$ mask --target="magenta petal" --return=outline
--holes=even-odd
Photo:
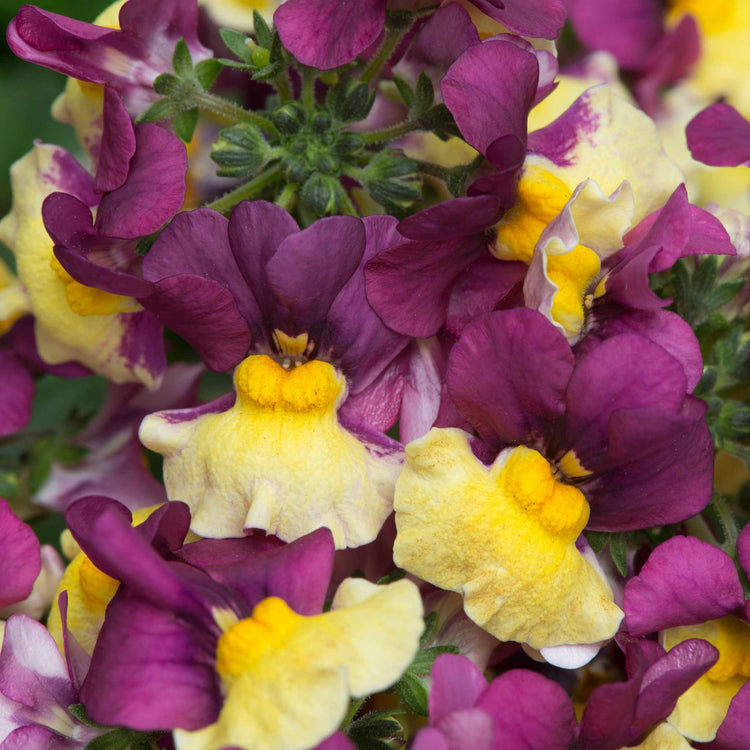
[[[440,731],[431,727],[427,727],[419,731],[410,750],[451,750],[451,746],[448,744],[448,740],[442,735]],[[480,750],[480,748],[475,749]]]
[[[726,103],[717,103],[705,109],[693,118],[687,126],[686,133],[691,154],[697,160],[713,166],[727,166],[750,165],[750,123],[736,110]]]
[[[367,296],[370,303],[386,325],[401,333],[422,338],[434,335],[444,323],[451,289],[456,278],[474,259],[486,252],[483,239],[471,236],[463,238],[457,237],[443,241],[431,241],[409,242],[386,250],[368,263],[365,270]]]
[[[471,0],[482,12],[497,20],[505,26],[520,35],[550,39],[554,39],[562,28],[567,16],[564,0]]]
[[[0,570],[3,574],[0,578],[0,608],[24,600],[30,593],[41,568],[40,547],[38,539],[30,527],[19,519],[12,511],[7,501],[0,497]]]
[[[731,701],[727,714],[717,733],[716,741],[709,746],[713,750],[746,750],[750,745],[750,725],[747,720],[750,715],[750,683],[746,683],[737,693]]]
[[[576,736],[577,725],[572,702],[561,686],[537,673],[522,669],[513,669],[495,679],[478,701],[477,706],[493,716],[496,727],[496,742],[492,749],[500,750],[505,747],[521,747],[527,750],[549,750],[553,748],[567,748],[572,745]]]
[[[718,548],[692,537],[676,536],[660,545],[653,551],[639,574],[626,583],[624,596],[625,626],[632,635],[643,635],[676,626],[693,624],[719,618],[733,611],[744,603],[743,590],[731,558]]]
[[[442,654],[435,661],[431,670],[432,686],[429,695],[429,712],[431,723],[436,724],[444,717],[452,712],[473,707],[481,695],[487,688],[487,682],[479,669],[467,658],[460,655]]]
[[[323,70],[335,68],[352,61],[377,39],[384,26],[386,5],[385,0],[358,0],[355,7],[347,0],[288,0],[274,13],[274,22],[284,47],[305,65]]]
[[[490,41],[469,48],[449,69],[441,84],[443,97],[466,141],[484,155],[491,143],[503,136],[514,135],[522,143],[526,142],[527,116],[535,96],[538,83],[539,67],[535,56],[512,43],[501,41]]]
[[[567,0],[571,23],[579,40],[591,50],[605,50],[613,54],[621,67],[638,70],[642,66],[647,55],[663,34],[661,9],[658,3],[653,0],[619,0],[615,3],[607,3],[600,0]]]
[[[617,411],[610,417],[608,464],[599,479],[594,478],[589,488],[591,508],[588,528],[608,531],[637,529],[680,522],[702,510],[710,500],[713,482],[713,441],[705,420],[706,405],[699,398],[687,397],[680,413],[672,414],[652,409],[630,409]]]
[[[292,336],[309,331],[316,340],[333,301],[358,267],[364,251],[366,238],[365,228],[361,220],[348,216],[334,216],[318,220],[303,231],[288,235],[280,243],[276,252],[266,264],[266,278],[284,313],[275,317],[274,323],[282,328],[283,332]]]
[[[339,409],[339,418],[341,422],[364,423],[376,430],[385,432],[393,426],[399,417],[406,382],[406,367],[400,355],[374,379],[365,389],[354,395],[349,395]],[[407,442],[403,435],[403,416],[400,426],[401,441]]]
[[[398,226],[398,232],[408,239],[426,241],[439,241],[455,237],[465,237],[483,232],[497,221],[499,209],[498,201],[493,195],[457,198],[431,206],[404,219]]]
[[[153,233],[177,213],[183,205],[185,196],[185,177],[187,170],[187,159],[185,147],[180,139],[154,124],[145,123],[135,127],[136,150],[130,164],[127,180],[121,187],[103,196],[100,203],[95,224],[99,233],[114,237],[135,238]]]
[[[338,732],[322,742],[313,749],[315,750],[356,750],[356,746],[341,732]]]
[[[457,3],[449,3],[438,8],[419,31],[407,54],[408,61],[421,67],[430,66],[444,67],[450,65],[470,46],[479,43],[480,39],[476,26],[472,23],[468,11]]]
[[[387,328],[366,300],[364,265],[382,251],[398,243],[401,239],[395,227],[396,219],[388,216],[372,216],[362,219],[366,235],[366,245],[358,267],[345,283],[328,310],[326,328],[321,343],[320,352],[323,357],[330,347],[351,383],[351,393],[356,396],[371,384],[408,343],[408,338]],[[386,392],[381,390],[381,396],[386,396]],[[398,401],[393,407],[398,410]]]
[[[487,442],[522,443],[540,436],[547,426],[563,414],[565,393],[573,368],[573,354],[564,337],[538,312],[522,308],[486,314],[466,326],[459,341],[452,349],[449,362],[447,380],[450,395],[457,407]]]
[[[34,381],[28,369],[9,351],[0,351],[0,372],[2,372],[2,388],[0,392],[0,437],[10,435],[23,429],[31,417],[34,388]]]
[[[130,161],[136,150],[136,139],[130,117],[116,92],[107,85],[104,92],[104,100],[102,120],[102,140],[99,155],[95,183],[95,190],[102,193],[113,191],[123,185],[128,175]]]
[[[579,459],[590,468],[600,465],[607,450],[606,441],[610,416],[617,410],[647,407],[655,407],[671,412],[679,411],[687,391],[685,374],[680,363],[659,346],[640,336],[625,334],[604,341],[577,363],[569,384],[566,397],[567,407],[565,446],[574,449]]]
[[[90,668],[81,690],[81,699],[93,721],[108,725],[123,725],[143,731],[177,727],[192,730],[211,724],[218,716],[222,701],[219,677],[215,669],[216,643],[207,633],[178,618],[166,608],[145,601],[128,589],[121,589],[107,608],[106,621],[95,647]]]

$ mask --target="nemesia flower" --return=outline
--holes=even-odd
[[[46,748],[53,750],[82,750],[105,730],[83,724],[68,711],[68,707],[79,702],[77,689],[64,658],[58,650],[53,639],[42,624],[23,614],[15,614],[6,623],[0,658],[0,745],[5,747]]]
[[[430,726],[419,731],[413,745],[414,750],[459,750],[470,747],[493,748],[498,747],[520,747],[536,750],[571,747],[575,741],[577,727],[572,703],[561,686],[540,675],[528,670],[511,670],[496,678],[488,685],[480,670],[463,656],[444,654],[436,659],[432,669],[432,685],[429,697]]]
[[[0,569],[2,573],[0,580],[0,608],[16,603],[24,599],[30,594],[41,567],[40,546],[36,536],[30,527],[19,519],[12,511],[7,501],[0,498],[0,562]]]
[[[324,525],[332,530],[337,548],[372,542],[391,510],[392,488],[401,463],[400,445],[378,431],[395,421],[401,390],[396,383],[377,389],[378,378],[408,342],[385,327],[362,298],[362,264],[393,240],[395,220],[386,217],[322,219],[301,232],[285,210],[258,200],[236,207],[229,222],[216,213],[202,210],[179,215],[162,234],[144,261],[144,276],[156,289],[145,302],[161,319],[192,342],[210,366],[221,369],[239,363],[234,375],[236,401],[229,396],[197,409],[158,413],[145,418],[139,434],[143,444],[165,456],[165,480],[169,497],[183,500],[191,506],[193,532],[210,537],[240,536],[246,528],[261,528],[289,541]],[[347,394],[360,397],[347,406]],[[364,397],[369,388],[374,398]]]
[[[119,28],[114,29],[78,21],[28,5],[22,6],[18,14],[10,23],[7,32],[8,44],[18,57],[82,81],[97,84],[108,84],[120,95],[130,116],[135,117],[159,97],[153,89],[153,82],[159,74],[172,71],[172,57],[177,41],[183,37],[195,62],[212,57],[212,53],[200,44],[197,34],[197,0],[128,0],[119,11]]]
[[[361,696],[389,686],[401,675],[415,654],[423,627],[421,599],[414,584],[405,580],[379,587],[361,579],[347,579],[338,590],[330,611],[320,615],[332,566],[333,546],[329,531],[320,530],[287,546],[266,537],[200,541],[180,548],[180,535],[167,517],[179,518],[183,537],[187,526],[187,507],[171,502],[145,523],[155,532],[151,544],[131,526],[124,507],[99,501],[80,500],[67,512],[71,529],[80,546],[101,572],[122,582],[110,604],[82,691],[82,699],[93,719],[143,729],[174,728],[177,748],[222,748],[311,747],[333,733],[347,710],[350,695]],[[163,560],[156,549],[172,549],[174,554]]]
[[[127,118],[116,116],[124,110],[114,94],[109,98],[115,131],[107,138],[95,180],[64,149],[39,144],[12,168],[13,209],[0,223],[0,237],[16,255],[17,271],[35,318],[36,345],[43,360],[53,365],[74,360],[118,382],[140,381],[149,387],[156,387],[165,365],[160,326],[132,297],[132,284],[114,295],[77,282],[56,259],[40,213],[44,202],[47,225],[70,244],[80,243],[86,252],[97,252],[101,245],[139,237],[149,226],[153,232],[180,207],[184,194],[184,148],[174,136],[151,124],[137,126],[135,135]],[[168,167],[163,171],[151,160],[155,150],[162,154]],[[97,220],[92,228],[90,208],[97,206]]]
[[[395,563],[434,584],[463,594],[467,615],[499,639],[524,642],[555,663],[552,647],[597,643],[614,635],[622,616],[600,574],[575,546],[583,527],[612,530],[680,521],[703,508],[711,496],[712,442],[703,418],[704,405],[687,395],[684,369],[665,350],[639,336],[623,335],[607,340],[576,362],[564,338],[538,314],[525,309],[486,314],[467,326],[450,355],[447,379],[451,399],[488,447],[476,447],[477,454],[497,457],[489,468],[475,457],[468,434],[456,429],[434,430],[406,447],[406,465],[397,482],[394,504],[398,534],[394,547]]]
[[[667,721],[689,739],[706,742],[716,739],[719,746],[739,747],[750,740],[747,724],[740,717],[746,717],[750,699],[750,627],[747,621],[747,605],[734,563],[724,552],[695,538],[678,536],[670,539],[654,550],[639,574],[626,584],[624,606],[626,613],[625,628],[635,636],[660,631],[660,639],[669,654],[689,639],[701,639],[713,645],[719,652],[718,661],[679,698]],[[746,527],[738,541],[741,564],[749,565],[750,533]]]

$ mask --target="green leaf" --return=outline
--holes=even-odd
[[[19,480],[17,475],[15,472],[6,470],[0,470],[0,497],[10,499],[16,496],[20,488]]]
[[[78,462],[89,454],[90,450],[84,446],[70,443],[56,445],[53,451],[53,458],[57,461],[68,464],[73,464]]]
[[[255,34],[260,46],[270,48],[273,43],[273,34],[271,30],[262,15],[257,10],[253,10],[253,21]]]
[[[606,545],[608,541],[609,534],[605,532],[591,531],[586,531],[585,535],[593,551],[596,553],[600,552]]]
[[[610,545],[610,553],[614,564],[622,576],[627,576],[626,544],[625,535],[619,533],[615,533],[610,535],[609,541]]]
[[[199,108],[195,107],[177,114],[173,117],[172,123],[176,133],[185,143],[189,143],[192,139],[199,115]]]
[[[61,424],[72,416],[83,418],[91,416],[100,410],[107,393],[107,382],[102,376],[94,375],[81,378],[66,379],[46,374],[37,381],[33,405],[33,413],[27,429],[34,431],[59,428]]]
[[[167,96],[175,92],[179,87],[179,80],[175,75],[168,73],[164,73],[155,78],[153,86],[155,92],[163,96]]]
[[[157,122],[172,118],[179,110],[177,104],[170,99],[166,98],[158,99],[136,118],[136,123],[149,122]]]
[[[222,68],[222,63],[218,60],[214,58],[210,58],[202,61],[197,64],[195,68],[195,75],[204,91],[209,91]]]
[[[148,750],[152,745],[152,741],[155,741],[161,736],[162,732],[154,733],[145,733],[125,728],[119,728],[101,735],[90,742],[86,745],[85,750]]]
[[[218,31],[222,39],[226,45],[238,58],[246,63],[250,63],[252,58],[252,52],[256,45],[246,34],[229,28],[223,28]]]
[[[173,70],[178,77],[183,78],[187,78],[192,77],[193,67],[192,56],[183,37],[177,43],[173,54],[172,61]]]
[[[409,671],[417,675],[428,675],[430,672],[434,663],[438,656],[445,653],[457,654],[460,652],[458,647],[451,645],[442,645],[424,649],[419,652],[410,666]]]
[[[710,311],[716,310],[728,303],[735,297],[745,284],[745,279],[736,279],[718,285],[709,291],[705,296],[703,302],[705,308]]]
[[[392,747],[386,742],[403,736],[403,728],[398,720],[394,718],[394,714],[403,714],[401,710],[382,710],[366,714],[350,724],[344,731],[353,743],[361,750],[366,750]]]
[[[444,104],[439,104],[433,106],[423,115],[418,119],[423,128],[434,132],[439,136],[445,138],[452,136],[461,136],[460,132],[451,113]]]
[[[394,76],[393,81],[405,105],[411,110],[415,96],[414,92],[406,81],[406,80],[399,76]]]
[[[411,672],[407,671],[395,685],[395,690],[406,707],[413,712],[422,716],[426,716],[428,712],[427,701],[428,692],[424,682],[416,675]]]
[[[412,107],[412,112],[414,117],[419,117],[430,109],[434,102],[434,91],[432,81],[426,73],[422,72],[417,82],[415,98]]]

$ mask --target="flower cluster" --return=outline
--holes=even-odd
[[[80,156],[40,141],[12,167],[13,206],[0,225],[0,238],[10,251],[0,271],[0,583],[4,635],[0,657],[0,748],[176,748],[180,750],[326,750],[508,748],[593,750],[750,747],[750,431],[747,273],[750,253],[750,100],[744,86],[750,5],[739,0],[464,0],[119,0],[91,24],[25,4],[7,29],[13,53],[68,77],[51,114],[75,129]]]

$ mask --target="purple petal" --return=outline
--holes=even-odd
[[[498,220],[498,200],[492,196],[467,197],[452,199],[424,209],[404,219],[398,226],[398,232],[408,239],[427,241],[439,241],[454,237],[466,237],[477,234],[482,234]]]
[[[703,374],[703,362],[699,343],[690,325],[675,313],[664,310],[629,312],[600,322],[595,320],[593,327],[575,348],[577,358],[581,356],[599,345],[601,341],[622,334],[636,334],[652,341],[664,349],[681,364],[687,380],[687,391],[692,393]]]
[[[492,750],[496,746],[497,733],[493,717],[483,710],[476,708],[457,710],[445,716],[436,727],[447,742],[448,748],[472,748],[472,750]],[[439,743],[436,747],[442,747]]]
[[[408,369],[405,381],[399,425],[400,440],[405,444],[426,434],[436,422],[440,411],[441,401],[445,387],[444,380],[447,369],[447,351],[436,337],[414,341],[406,351],[408,358]]]
[[[340,731],[328,738],[314,748],[314,750],[356,750],[356,746],[343,734]]]
[[[531,750],[545,750],[570,747],[575,739],[577,726],[572,702],[561,686],[537,673],[522,669],[513,669],[495,679],[476,705],[493,716],[496,726],[496,742],[494,746],[498,750],[504,747],[522,747]],[[544,717],[543,722],[538,719]]]
[[[631,727],[635,717],[635,710],[641,680],[629,680],[624,682],[605,684],[595,689],[588,699],[582,717],[580,729],[580,747],[584,750],[619,750],[630,736]]]
[[[429,695],[429,712],[431,723],[436,724],[443,718],[453,712],[474,707],[478,699],[487,688],[487,682],[479,669],[467,658],[463,656],[450,654],[442,654],[434,662],[431,673],[432,685]]]
[[[470,236],[439,241],[408,242],[386,250],[368,263],[365,269],[367,297],[376,312],[388,326],[398,332],[422,338],[434,335],[444,323],[451,289],[456,278],[474,259],[486,252],[484,239]]]
[[[713,750],[745,750],[750,744],[750,726],[747,719],[750,714],[750,683],[746,683],[735,695],[731,702],[726,716],[717,733],[715,742],[708,746]]]
[[[136,138],[130,118],[116,92],[109,87],[105,87],[104,94],[102,138],[95,181],[95,190],[102,193],[114,191],[125,183],[128,174],[130,161],[136,151]]]
[[[365,249],[366,235],[362,220],[349,216],[335,216],[321,219],[302,231],[289,235],[282,240],[276,252],[266,264],[266,278],[278,302],[274,323],[291,337],[307,331],[316,340],[335,298],[358,267]]]
[[[621,67],[637,70],[641,68],[647,55],[663,34],[661,8],[652,0],[620,0],[616,3],[604,3],[599,0],[567,0],[571,23],[579,40],[591,50],[605,50],[614,55]]]
[[[471,0],[480,10],[520,35],[549,39],[553,39],[557,36],[566,20],[567,14],[565,4],[562,0]]]
[[[74,690],[78,694],[90,666],[90,656],[81,646],[70,631],[67,624],[68,591],[64,590],[60,594],[57,601],[61,618],[64,653],[68,670]]]
[[[688,397],[679,414],[671,414],[651,409],[631,409],[614,413],[610,419],[608,465],[605,472],[588,489],[591,505],[589,528],[603,530],[626,530],[677,523],[698,513],[710,501],[713,481],[713,441],[705,421],[706,405],[699,399]]]
[[[451,750],[451,746],[448,744],[448,740],[436,729],[430,727],[419,730],[411,750]]]
[[[504,136],[514,136],[524,145],[526,141],[527,116],[535,97],[538,83],[539,67],[535,56],[512,43],[501,41],[489,41],[469,48],[451,67],[441,83],[443,97],[466,141],[484,155],[491,143]]]
[[[733,107],[724,103],[718,103],[706,108],[692,119],[686,128],[688,143],[693,158],[706,164],[717,166],[727,166],[750,165],[750,123]]]
[[[275,302],[267,282],[266,265],[284,239],[299,232],[299,227],[286,210],[265,201],[247,201],[239,204],[232,212],[229,223],[229,241],[234,258],[246,285],[250,288],[257,303],[256,319],[260,322],[262,313],[267,317],[272,314]]]
[[[679,411],[687,391],[686,378],[680,363],[659,346],[640,336],[625,334],[604,341],[577,363],[569,384],[566,396],[567,410],[564,444],[566,448],[574,449],[580,461],[587,467],[592,468],[601,464],[607,451],[606,441],[610,417],[616,410],[649,407],[653,406],[670,412]]]
[[[451,351],[447,377],[448,389],[454,403],[485,440],[491,443],[522,443],[540,436],[550,422],[557,420],[564,412],[565,391],[573,369],[573,355],[564,337],[539,313],[525,308],[486,314],[466,326],[459,341]]]
[[[0,437],[10,435],[23,429],[31,417],[34,391],[34,380],[27,368],[9,351],[0,351],[0,370],[3,382],[0,392]]]
[[[436,66],[444,68],[453,62],[470,46],[479,43],[480,39],[476,26],[472,22],[468,13],[459,3],[450,3],[439,8],[430,16],[417,35],[407,54],[408,61],[421,67]]]
[[[100,203],[95,224],[98,232],[108,236],[128,238],[140,237],[153,233],[177,213],[183,205],[185,196],[185,177],[187,170],[187,160],[185,146],[179,138],[150,122],[135,127],[136,150],[132,159],[126,182],[121,187],[103,196]]]
[[[241,539],[203,540],[185,546],[178,553],[179,558],[202,569],[215,580],[242,593],[252,607],[267,596],[276,596],[284,599],[295,612],[307,616],[320,614],[324,605],[333,567],[334,549],[331,532],[327,529],[320,529],[289,544],[282,544],[273,537],[250,537]]]
[[[348,396],[340,408],[338,414],[341,421],[364,423],[377,430],[385,432],[391,428],[398,419],[404,391],[406,384],[406,368],[400,355],[384,370],[374,380],[366,389],[357,394]],[[402,421],[400,429],[404,430]]]
[[[13,513],[7,501],[0,497],[0,570],[2,574],[0,581],[0,608],[22,601],[29,595],[41,568],[40,545],[35,533]]]
[[[373,216],[363,219],[366,235],[366,245],[360,263],[334,300],[328,312],[326,330],[319,349],[324,353],[329,350],[336,353],[336,359],[351,382],[351,394],[356,395],[372,384],[375,379],[393,360],[408,343],[408,338],[386,327],[368,303],[365,293],[365,282],[364,267],[369,260],[401,240],[395,226],[396,220],[391,216]],[[400,398],[395,405],[397,409]],[[381,396],[387,395],[381,391]]]
[[[631,729],[631,740],[657,722],[667,718],[673,710],[678,698],[700,677],[708,671],[718,660],[718,650],[708,642],[700,639],[689,639],[678,644],[646,671],[642,681],[633,725]]]
[[[694,624],[720,618],[744,604],[743,590],[731,558],[718,548],[692,537],[676,536],[660,545],[653,551],[638,575],[626,583],[624,596],[625,626],[632,635],[643,635],[676,626]]]
[[[386,4],[385,0],[358,0],[356,8],[345,0],[288,0],[274,13],[274,22],[284,46],[303,64],[323,70],[335,68],[352,61],[376,40],[384,27]]]
[[[215,669],[216,643],[209,634],[178,618],[164,606],[146,602],[129,589],[120,589],[108,607],[106,620],[97,640],[88,674],[81,690],[81,697],[91,718],[99,723],[110,725],[123,725],[143,731],[178,727],[191,730],[198,729],[215,721],[221,708],[222,698],[218,674]]]

